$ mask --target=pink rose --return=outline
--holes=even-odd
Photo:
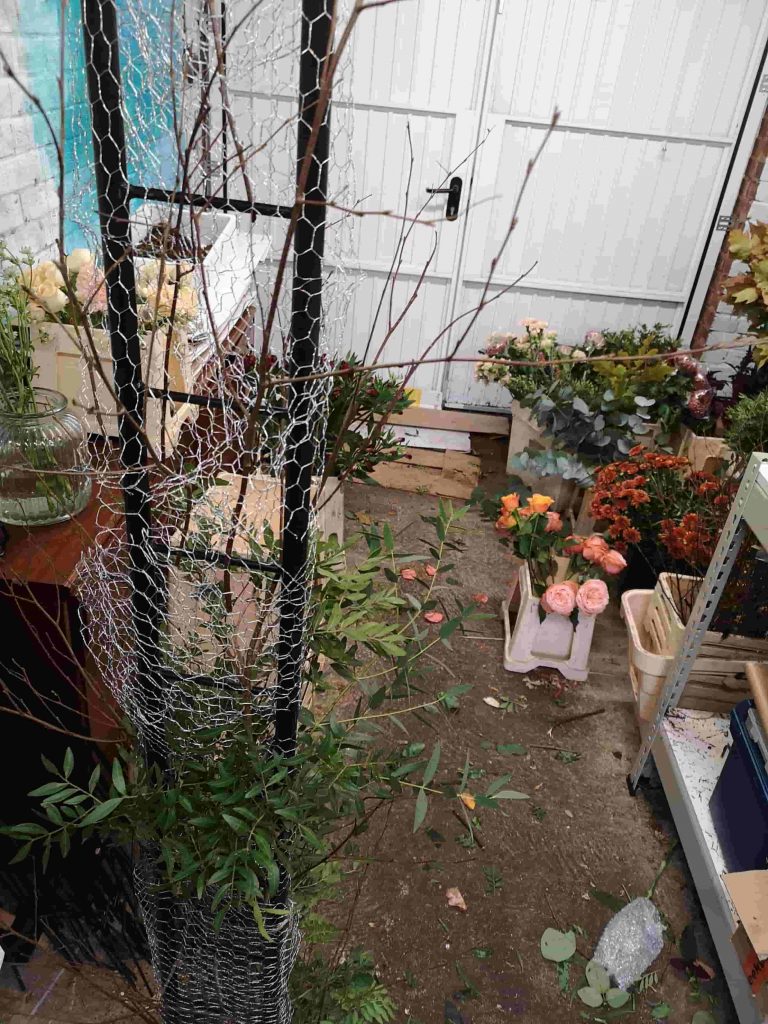
[[[545,533],[557,533],[562,529],[563,523],[559,513],[555,512],[548,512],[546,514],[547,520],[547,524],[545,528]]]
[[[601,569],[609,575],[616,575],[622,572],[626,568],[627,564],[626,560],[620,552],[614,549],[610,549],[598,563]]]
[[[603,580],[591,579],[581,585],[576,596],[576,604],[582,613],[592,616],[602,613],[609,603],[609,595],[607,586]]]
[[[78,300],[88,314],[101,313],[107,310],[107,291],[104,276],[93,263],[84,263],[77,274],[75,291]]]
[[[549,585],[540,599],[541,606],[545,612],[569,616],[576,606],[578,586],[574,581],[570,580]]]
[[[609,550],[609,546],[603,537],[598,534],[593,534],[584,541],[581,553],[585,560],[596,563],[600,563]]]

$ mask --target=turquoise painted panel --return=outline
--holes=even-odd
[[[173,110],[170,81],[170,29],[173,0],[118,0],[121,70],[125,106],[129,180],[150,186],[173,187],[177,166],[173,127]],[[67,6],[64,40],[65,58],[64,92],[66,116],[64,152],[66,210],[65,249],[98,245],[98,224],[80,2],[71,0]],[[59,72],[61,65],[60,0],[25,0],[21,5],[18,30],[24,50],[28,85],[41,102],[58,130],[60,101]],[[29,103],[37,145],[52,177],[58,180],[55,151],[43,116]]]

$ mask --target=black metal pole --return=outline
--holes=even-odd
[[[143,429],[145,421],[145,390],[143,381],[134,267],[130,251],[129,200],[116,8],[115,0],[81,0],[88,90],[91,113],[96,182],[108,301],[108,312],[115,391],[118,401],[124,511],[131,580],[133,618],[138,638],[135,688],[154,716],[162,707],[156,671],[159,642],[159,619],[163,591],[162,576],[150,551],[151,515],[147,444]],[[147,757],[153,762],[165,765],[165,758],[150,735],[146,740]]]
[[[316,141],[305,189],[305,202],[295,232],[290,356],[288,370],[290,377],[299,378],[291,387],[284,481],[280,629],[278,656],[278,692],[275,725],[276,748],[289,755],[295,750],[304,658],[304,634],[309,582],[307,578],[312,479],[316,448],[315,428],[311,405],[311,382],[300,380],[314,371],[318,353],[322,314],[322,284],[331,112],[327,109]],[[335,0],[302,0],[302,25],[299,81],[300,103],[297,149],[297,177],[301,176],[321,95],[322,74],[331,53]]]

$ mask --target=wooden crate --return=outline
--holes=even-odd
[[[681,707],[715,711],[726,711],[750,695],[745,666],[746,661],[768,661],[768,641],[735,635],[724,637],[718,632],[709,630],[706,634],[680,702]],[[696,578],[662,573],[648,605],[644,625],[650,649],[666,659],[668,669],[681,643],[685,628],[676,609],[673,596],[678,582],[683,590],[692,588],[699,582]]]
[[[689,429],[685,428],[679,449],[679,455],[687,457],[691,464],[693,471],[704,471],[713,473],[730,464],[733,458],[733,453],[723,438],[698,436]]]

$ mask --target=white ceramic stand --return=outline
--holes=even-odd
[[[519,607],[514,627],[510,628],[509,615],[510,601],[516,587],[502,604],[502,619],[505,631],[504,667],[509,672],[526,673],[540,667],[557,668],[568,680],[583,681],[588,678],[588,667],[595,617],[580,613],[577,626],[573,626],[569,618],[558,614],[548,614],[542,622],[539,616],[539,599],[533,595],[527,564],[519,569]]]

